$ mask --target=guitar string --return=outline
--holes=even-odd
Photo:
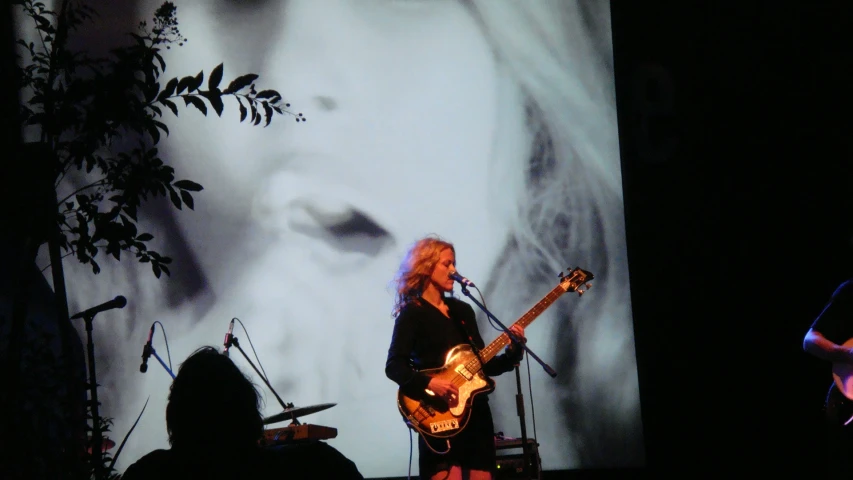
[[[528,325],[531,321],[539,316],[539,314],[549,307],[555,300],[565,292],[559,285],[550,292],[539,302],[515,323],[524,326]],[[502,333],[499,337],[480,352],[486,352],[486,357],[491,358],[494,352],[507,344],[511,343],[511,341],[506,333]],[[482,369],[483,365],[481,358],[476,358],[469,361],[465,366],[469,373],[476,374]],[[454,386],[461,386],[469,380],[457,372],[451,381]],[[477,357],[481,357],[479,353]]]
[[[516,323],[525,326],[533,319],[550,306],[558,297],[564,293],[560,287],[556,287],[522,317]],[[502,332],[499,337],[489,345],[481,351],[487,359],[492,357],[493,353],[511,342],[508,335]],[[472,374],[478,373],[483,367],[482,362],[477,357],[465,364],[465,368]],[[451,381],[454,386],[460,386],[466,383],[468,379],[457,372]]]

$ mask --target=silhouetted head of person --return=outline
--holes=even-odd
[[[173,449],[191,454],[215,454],[222,451],[249,450],[256,448],[263,433],[263,422],[260,410],[260,395],[255,386],[228,357],[220,353],[214,347],[202,347],[189,356],[181,365],[171,386],[166,411],[166,420],[170,443]]]

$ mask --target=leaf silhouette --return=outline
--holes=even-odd
[[[194,77],[188,87],[188,91],[193,91],[198,90],[198,89],[201,85],[203,82],[204,75],[202,70],[196,75],[198,76]]]
[[[186,105],[192,105],[195,107],[206,116],[207,114],[207,108],[204,102],[196,96],[187,95],[183,97]]]
[[[241,123],[246,119],[248,111],[247,109],[239,99],[238,98],[240,117],[240,121]]]
[[[230,94],[238,91],[252,84],[259,76],[255,74],[247,74],[238,77],[232,81],[229,85],[223,92],[225,94]]]
[[[166,85],[157,97],[159,101],[160,100],[165,99],[173,95],[178,84],[178,78],[174,78],[168,81]]]
[[[173,183],[173,186],[178,187],[179,189],[191,191],[202,191],[203,189],[202,185],[192,181],[188,180],[180,180]]]
[[[269,125],[272,119],[273,111],[271,107],[268,103],[264,103],[263,106],[264,109],[266,122],[265,127]]]
[[[261,99],[265,99],[270,98],[277,97],[281,98],[280,94],[274,90],[264,90],[257,93],[256,98]]]
[[[188,77],[183,77],[179,82],[177,86],[176,94],[180,94],[184,92],[194,81],[194,78],[190,76],[186,76]]]
[[[171,189],[172,190],[169,190],[170,195],[170,199],[173,204],[177,209],[181,210],[182,208],[182,203],[180,198],[178,194],[175,190]]]
[[[223,76],[223,70],[224,68],[223,63],[221,63],[213,69],[208,80],[208,89],[212,91],[217,90]]]
[[[222,100],[220,96],[217,92],[202,92],[201,94],[208,100],[216,112],[220,118],[224,107]]]
[[[180,190],[180,194],[183,201],[190,209],[194,209],[194,203],[193,199],[191,195],[188,191],[184,190]]]
[[[116,461],[121,453],[126,442],[130,435],[136,427],[141,417],[144,412],[150,398],[149,396],[143,406],[142,410],[137,418],[129,430],[125,435],[116,452],[116,453],[108,467],[111,470],[114,466]],[[170,362],[171,365],[171,359]]]
[[[178,111],[177,107],[174,102],[171,101],[166,99],[163,99],[159,102],[166,106],[172,111],[175,116],[178,116]]]

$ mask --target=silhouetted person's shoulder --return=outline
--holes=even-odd
[[[329,478],[341,480],[363,480],[364,478],[354,463],[335,448],[322,441],[304,443],[296,443],[288,445],[280,445],[267,448],[267,453],[274,458],[274,462],[282,468],[281,472],[287,472],[287,480]]]
[[[122,476],[120,480],[158,480],[189,479],[196,478],[208,480],[228,479],[281,478],[291,478],[290,476],[282,477],[281,463],[276,456],[260,449],[243,455],[227,451],[208,456],[195,455],[190,456],[178,454],[173,450],[155,450],[144,456],[128,468]]]
[[[169,450],[158,449],[151,452],[145,455],[128,467],[122,475],[121,480],[137,480],[153,478],[164,478],[163,475],[167,472],[173,472],[175,468],[174,459],[174,454]]]

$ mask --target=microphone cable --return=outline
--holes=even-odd
[[[235,317],[234,318],[240,325],[246,335],[246,336],[256,360],[265,380],[269,383],[269,379],[265,371],[254,347],[249,334],[245,326],[239,318]]]
[[[160,324],[162,333],[166,347],[168,363],[169,363],[169,369],[173,371],[172,366],[170,351],[168,343],[167,334],[166,336],[165,328],[162,323],[158,320],[155,320],[152,325],[159,324]]]

